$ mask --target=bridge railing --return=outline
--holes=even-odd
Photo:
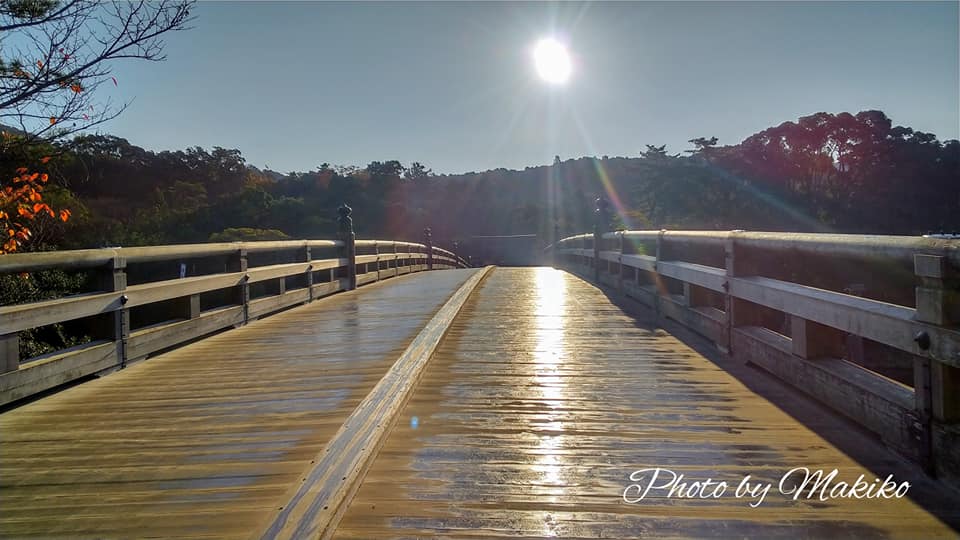
[[[106,373],[206,335],[338,292],[406,273],[467,266],[464,260],[446,250],[425,244],[382,240],[359,240],[349,250],[347,240],[244,242],[98,249],[0,255],[0,286],[10,287],[2,296],[14,299],[18,290],[49,292],[65,282],[63,296],[0,306],[0,406],[90,375]],[[30,342],[50,342],[50,336],[67,347],[21,359],[21,336]]]
[[[942,475],[960,480],[960,241],[920,237],[703,231],[621,231],[597,236],[581,235],[564,238],[551,247],[555,264],[612,287],[651,306],[658,314],[709,338],[733,356],[758,365],[808,393],[878,434],[887,444]]]

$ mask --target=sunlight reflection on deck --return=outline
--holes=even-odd
[[[562,473],[566,468],[563,458],[565,442],[563,412],[555,410],[565,403],[565,384],[559,374],[560,363],[564,360],[565,333],[563,316],[567,299],[567,288],[563,273],[551,268],[537,268],[535,275],[534,335],[536,342],[534,351],[533,380],[544,404],[551,412],[545,414],[537,432],[538,442],[533,461],[532,470],[539,475],[537,479],[544,491],[549,493],[545,499],[554,504],[563,499],[566,483]],[[543,536],[557,536],[556,521],[549,512],[543,515]]]

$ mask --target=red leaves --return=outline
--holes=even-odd
[[[0,231],[6,231],[5,239],[0,247],[0,254],[9,253],[15,251],[32,236],[28,222],[44,215],[65,222],[69,220],[72,214],[68,209],[56,211],[43,201],[42,192],[50,176],[46,173],[34,172],[30,173],[27,167],[19,167],[11,183],[0,188]],[[40,162],[49,163],[50,157],[43,157]]]

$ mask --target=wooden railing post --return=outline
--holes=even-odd
[[[182,297],[177,300],[177,315],[185,319],[194,319],[200,316],[200,298],[199,294],[193,294],[193,295]]]
[[[5,373],[19,370],[19,333],[12,333],[0,336],[0,373]]]
[[[127,346],[130,330],[130,322],[129,309],[125,307],[127,300],[126,295],[121,295],[119,302],[120,306],[108,315],[106,331],[107,336],[115,342],[117,361],[120,368],[125,367],[127,362]],[[126,260],[120,256],[114,256],[99,275],[99,289],[106,292],[123,292],[126,288]]]
[[[620,292],[624,292],[624,274],[623,255],[626,251],[626,240],[623,231],[621,231],[619,237],[619,245],[618,249],[619,253],[618,258],[618,266],[617,287]]]
[[[591,261],[593,280],[595,283],[599,284],[600,280],[600,246],[602,239],[602,235],[595,229],[593,239],[593,256]]]
[[[357,288],[356,265],[356,256],[355,235],[351,216],[352,210],[345,202],[338,209],[339,238],[344,244],[341,254],[341,258],[348,258],[347,269],[348,290],[353,290]]]
[[[594,281],[599,284],[600,282],[600,255],[602,244],[603,234],[608,231],[610,219],[609,216],[609,203],[602,195],[595,200],[596,206],[595,210],[593,251],[594,257],[593,273]]]
[[[916,319],[921,322],[948,327],[960,325],[960,272],[951,266],[945,257],[932,255],[918,254],[914,256],[915,273],[920,282],[916,289]],[[924,371],[928,371],[929,396],[926,396],[929,402],[930,412],[935,419],[942,422],[960,422],[960,369],[942,362],[915,356],[915,379],[923,379]],[[928,350],[931,345],[929,336],[920,331],[915,340],[920,350]]]
[[[305,276],[305,280],[308,291],[308,302],[312,302],[314,299],[314,294],[313,287],[314,279],[313,267],[311,263],[312,259],[312,250],[308,243],[305,247],[305,260],[308,264]]]
[[[835,329],[797,316],[790,316],[790,329],[792,344],[792,354],[804,359],[827,358],[841,358],[845,355],[844,346],[844,334]]]
[[[433,270],[434,264],[434,260],[432,240],[432,230],[428,227],[423,230],[424,236],[424,243],[426,247],[427,257],[427,270]]]
[[[722,342],[717,345],[728,354],[732,355],[732,336],[734,325],[735,300],[730,294],[730,281],[739,274],[736,245],[736,233],[739,231],[731,231],[725,241],[724,249],[725,251],[725,280],[723,284],[724,292],[724,308],[725,312],[724,331],[722,337]]]
[[[243,275],[238,285],[236,293],[237,297],[237,303],[242,306],[243,318],[243,324],[249,323],[249,312],[250,288],[247,275]],[[248,269],[248,256],[246,248],[241,246],[231,258],[228,268],[229,272],[239,272],[246,273]]]
[[[665,229],[661,229],[658,233],[655,246],[654,261],[653,290],[654,295],[653,300],[655,313],[659,316],[661,315],[661,298],[666,291],[662,290],[666,285],[660,277],[660,263],[663,253],[663,240]]]

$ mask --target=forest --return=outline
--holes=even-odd
[[[19,251],[237,240],[334,237],[336,207],[345,202],[352,207],[358,237],[420,240],[424,227],[430,227],[437,242],[447,244],[477,235],[537,234],[545,245],[558,233],[563,236],[591,230],[594,199],[603,194],[616,210],[616,226],[634,229],[725,229],[892,234],[910,235],[960,231],[960,143],[897,125],[880,110],[856,113],[818,113],[760,131],[737,144],[721,146],[714,137],[691,139],[691,148],[682,154],[668,154],[663,146],[647,145],[634,156],[557,158],[552,165],[515,170],[501,169],[439,176],[418,161],[405,166],[396,160],[374,161],[363,167],[323,164],[313,171],[280,173],[247,165],[240,149],[202,148],[155,152],[110,135],[81,135],[63,142],[23,141],[12,128],[4,130],[0,166],[2,178],[15,178],[23,168],[50,176],[43,198],[53,208],[70,210],[71,220],[38,213]]]

